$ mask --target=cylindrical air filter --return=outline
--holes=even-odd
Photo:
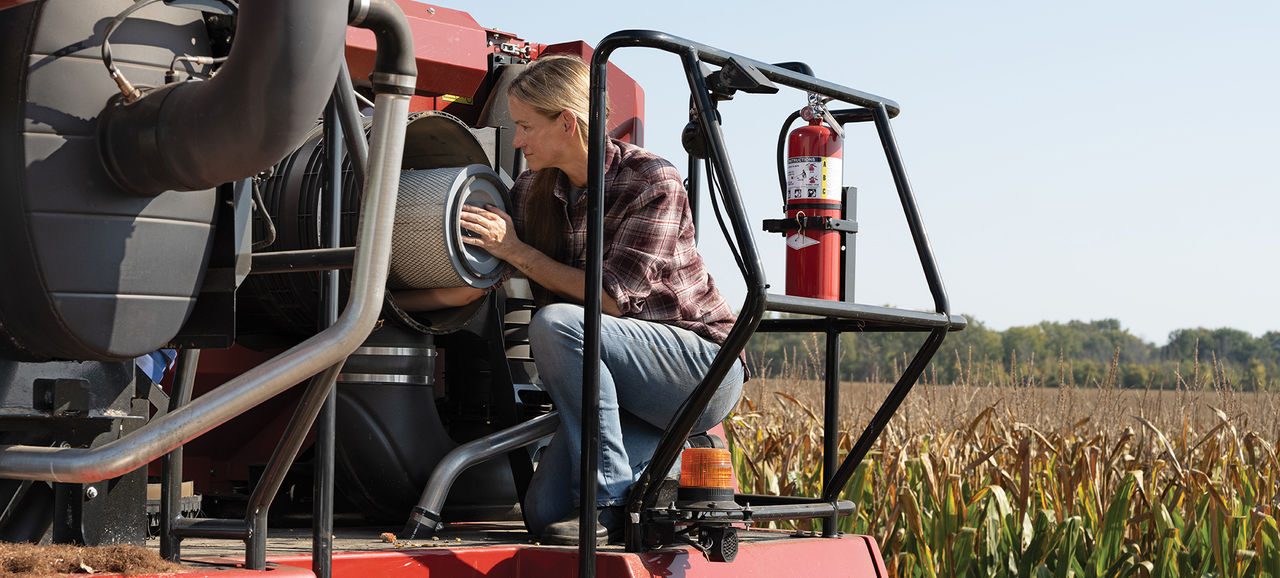
[[[415,289],[468,286],[485,289],[498,281],[506,269],[506,264],[482,249],[463,243],[462,236],[470,234],[460,227],[460,216],[464,205],[483,207],[490,205],[507,211],[507,189],[493,170],[481,164],[424,170],[404,170],[401,174],[388,285],[390,289]]]
[[[411,114],[407,119],[405,147],[402,164],[406,176],[399,191],[389,281],[391,289],[419,287],[466,286],[489,287],[503,276],[502,263],[468,246],[461,253],[450,249],[458,245],[457,214],[463,202],[508,207],[505,186],[484,166],[491,162],[484,146],[466,124],[445,112],[430,111]],[[261,187],[265,210],[258,212],[255,239],[261,239],[266,233],[265,220],[268,215],[277,229],[277,240],[264,252],[314,249],[322,246],[323,223],[327,222],[321,208],[327,171],[321,142],[323,133],[319,125],[298,150],[281,161]],[[273,336],[289,339],[312,334],[317,328],[320,296],[320,273],[250,275],[238,295],[238,334],[254,336],[261,344],[270,343]],[[385,313],[420,331],[440,334],[455,330],[472,317],[484,303],[478,301],[467,307],[411,315],[399,309],[393,299],[388,299]],[[359,213],[359,188],[350,167],[351,158],[343,158],[342,246],[351,246],[355,243]],[[344,271],[342,287],[350,277]]]

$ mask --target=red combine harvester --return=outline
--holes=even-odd
[[[0,0],[0,255],[0,526],[0,541],[96,545],[158,541],[162,556],[220,576],[604,576],[887,575],[874,538],[839,534],[838,521],[857,507],[838,496],[949,331],[964,329],[965,319],[952,315],[891,130],[895,102],[816,78],[803,63],[768,64],[654,31],[621,31],[598,43],[537,44],[478,24],[465,12],[404,0]],[[507,205],[511,180],[524,169],[504,93],[522,67],[544,55],[570,52],[590,63],[592,74],[587,281],[587,318],[599,320],[604,138],[643,143],[644,92],[608,59],[617,49],[667,51],[680,56],[690,96],[687,187],[696,220],[702,183],[748,289],[738,320],[706,378],[685,403],[628,499],[624,544],[546,547],[531,541],[520,520],[520,500],[559,415],[539,385],[526,334],[535,303],[518,277],[470,306],[413,314],[398,306],[389,289],[496,285],[504,264],[462,242],[457,213],[464,204]],[[825,427],[837,431],[839,334],[849,331],[915,331],[927,334],[919,351],[845,459],[827,435],[822,496],[738,495],[723,482],[698,483],[698,466],[686,463],[683,486],[665,477],[686,447],[717,447],[718,437],[691,429],[730,366],[756,331],[818,332],[826,335]],[[853,303],[854,190],[843,185],[843,132],[857,123],[872,123],[881,141],[934,302],[933,313]],[[779,187],[786,217],[763,222],[788,244],[787,295],[769,293],[720,126],[719,105],[729,99],[776,93],[782,85],[808,94],[808,104],[783,122],[778,144]],[[595,455],[598,375],[598,321],[586,336],[584,454]],[[772,520],[822,519],[821,534],[762,530]],[[153,368],[176,350],[176,369],[159,384]],[[594,505],[594,490],[584,487],[583,504]],[[765,320],[766,310],[794,314]]]

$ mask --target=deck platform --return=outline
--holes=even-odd
[[[518,578],[572,576],[577,572],[577,548],[534,544],[519,522],[453,524],[436,539],[386,542],[380,536],[387,528],[339,529],[334,540],[333,577],[341,578],[385,576],[395,578]],[[821,575],[825,577],[880,578],[887,577],[875,540],[864,536],[847,536],[831,539],[767,530],[742,531],[738,558],[732,563],[712,563],[692,547],[674,547],[642,553],[627,553],[619,545],[598,548],[597,576],[601,578],[758,576],[768,577]],[[311,576],[311,537],[309,528],[272,530],[268,538],[268,572],[243,570],[244,545],[240,542],[194,539],[182,541],[183,562],[191,568],[194,576],[205,575],[226,578],[257,576],[288,578]]]

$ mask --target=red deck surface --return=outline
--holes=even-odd
[[[836,540],[817,538],[795,538],[752,543],[743,546],[736,560],[726,564],[711,563],[698,552],[687,549],[672,549],[634,554],[623,552],[599,552],[596,573],[600,578],[667,577],[804,577],[815,574],[824,577],[887,578],[876,541],[864,536],[847,536]],[[519,578],[554,577],[577,574],[577,550],[565,547],[522,546],[464,547],[460,549],[414,549],[334,554],[333,573],[335,578],[391,577],[396,578]],[[304,577],[311,574],[311,556],[273,556],[274,569],[264,573],[228,568],[201,574],[220,578],[249,577]]]
[[[598,578],[669,577],[709,578],[724,577],[784,578],[819,575],[825,578],[888,578],[875,540],[864,536],[847,536],[839,539],[805,538],[782,539],[744,544],[736,560],[730,563],[713,563],[689,548],[668,549],[641,554],[614,552],[598,552],[597,573]],[[338,578],[390,577],[395,578],[534,578],[575,575],[577,571],[577,550],[572,548],[512,545],[492,547],[407,549],[390,551],[337,553],[333,559],[333,577]],[[270,557],[273,568],[264,573],[226,567],[179,576],[212,576],[220,578],[253,577],[299,578],[312,575],[310,556]],[[201,561],[232,563],[236,561],[210,558]]]

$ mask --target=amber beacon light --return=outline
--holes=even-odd
[[[681,476],[678,498],[683,507],[692,507],[717,508],[716,502],[723,502],[722,508],[733,504],[735,483],[729,450],[721,448],[690,448],[684,450],[681,459]]]

